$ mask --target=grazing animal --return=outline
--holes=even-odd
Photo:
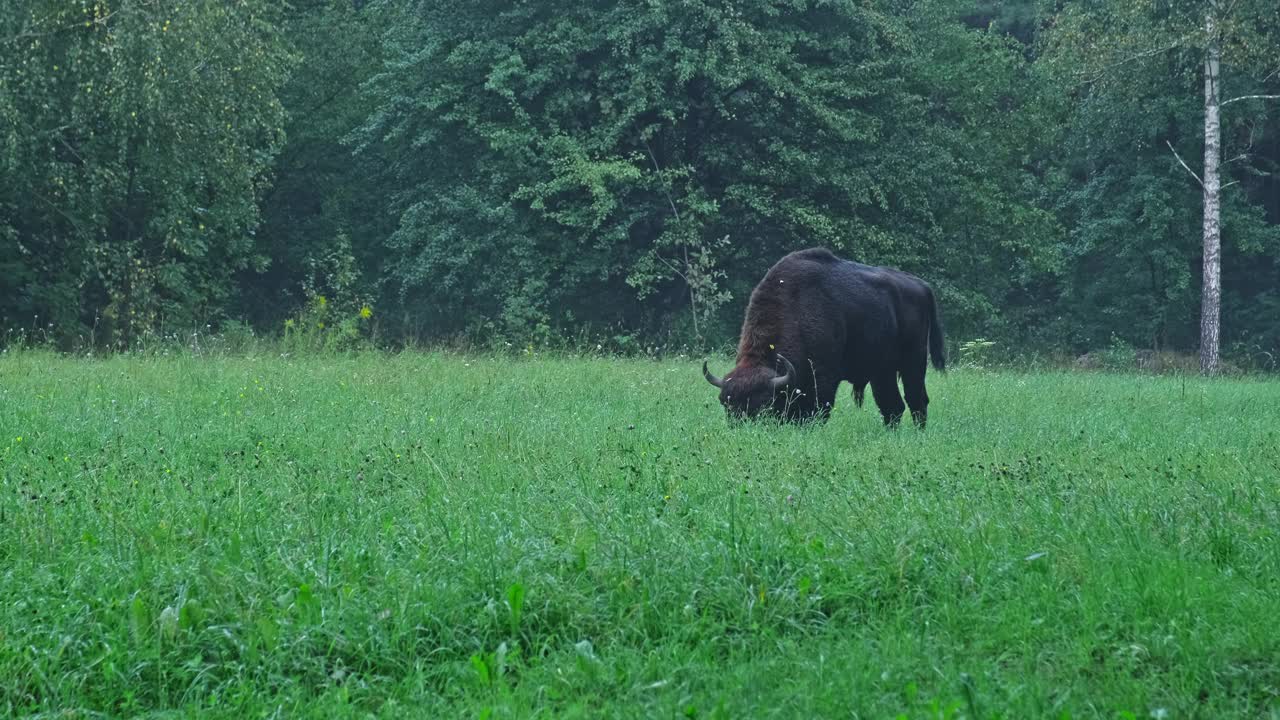
[[[917,427],[925,427],[929,400],[924,383],[928,355],[939,372],[945,370],[942,331],[933,291],[927,283],[912,275],[895,269],[871,266],[841,259],[826,249],[813,248],[790,253],[776,263],[753,291],[745,314],[735,367],[721,379],[702,366],[705,378],[720,390],[720,401],[730,416],[748,418],[772,412],[787,420],[828,419],[841,380],[854,383],[854,400],[860,407],[867,383],[887,427],[896,427],[908,405]],[[901,377],[906,403],[899,391],[897,378]]]

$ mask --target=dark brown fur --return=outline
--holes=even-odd
[[[842,260],[826,249],[816,248],[790,253],[773,266],[753,291],[744,319],[735,367],[720,383],[720,401],[731,415],[753,417],[769,409],[789,420],[828,417],[841,381],[854,383],[854,399],[859,406],[867,383],[887,425],[896,426],[908,404],[918,427],[926,424],[928,398],[924,382],[929,354],[936,369],[944,370],[943,339],[933,292],[922,280],[905,272]],[[775,379],[788,375],[783,356],[793,364],[796,374],[775,390]],[[901,376],[906,404],[897,387]]]

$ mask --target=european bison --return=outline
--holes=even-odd
[[[886,426],[897,427],[908,404],[917,427],[926,426],[928,397],[924,383],[928,354],[937,370],[944,371],[943,337],[933,291],[922,279],[895,269],[870,266],[841,259],[826,249],[812,248],[791,253],[777,262],[755,288],[746,311],[735,367],[722,379],[710,373],[704,361],[704,377],[720,390],[720,401],[730,416],[752,418],[769,410],[787,420],[826,419],[835,401],[838,384],[844,379],[854,384],[854,399],[861,405],[863,391],[869,382]],[[897,386],[901,376],[906,404]]]

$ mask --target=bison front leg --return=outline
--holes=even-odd
[[[896,373],[888,373],[872,379],[871,383],[874,400],[882,415],[885,425],[890,428],[897,428],[906,407],[899,390]]]
[[[816,382],[807,390],[796,389],[792,391],[791,398],[787,406],[785,415],[788,420],[801,422],[813,419],[824,422],[828,420],[836,398],[838,384],[838,380],[834,382]]]
[[[839,382],[839,379],[834,382],[819,383],[817,393],[817,413],[819,418],[823,421],[828,420],[836,399]]]

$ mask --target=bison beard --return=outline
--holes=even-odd
[[[887,426],[896,427],[908,405],[918,428],[926,426],[928,398],[924,383],[929,355],[936,370],[944,371],[943,337],[933,291],[924,281],[905,272],[843,260],[825,249],[816,248],[793,252],[777,262],[753,291],[745,316],[735,367],[722,380],[703,366],[705,379],[720,390],[720,401],[731,417],[753,418],[770,412],[791,421],[828,418],[841,380],[854,384],[854,399],[860,407],[867,383]],[[899,393],[899,377],[907,400]]]

